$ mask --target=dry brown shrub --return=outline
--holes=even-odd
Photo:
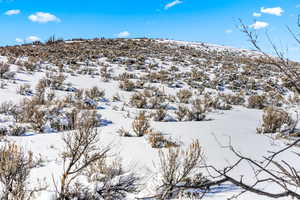
[[[45,187],[37,187],[30,190],[28,189],[30,184],[29,181],[29,177],[31,169],[33,168],[35,164],[33,160],[32,152],[25,153],[21,148],[14,144],[9,144],[0,148],[0,183],[2,187],[2,192],[0,195],[1,199],[6,200],[28,200],[34,197],[34,193],[45,189]]]
[[[64,200],[69,199],[74,196],[74,191],[72,187],[78,176],[83,175],[84,171],[95,162],[100,161],[105,158],[107,153],[110,149],[110,147],[105,147],[103,148],[99,147],[99,135],[96,129],[94,129],[96,123],[92,120],[90,115],[82,115],[78,121],[78,125],[79,129],[68,134],[64,135],[63,140],[66,146],[65,150],[62,155],[64,166],[64,171],[60,179],[60,189],[57,188],[58,200]]]
[[[152,148],[165,148],[178,147],[179,145],[175,142],[171,140],[164,137],[162,133],[158,132],[152,132],[154,131],[150,132],[148,136],[148,140]]]
[[[85,91],[85,95],[89,98],[92,99],[103,98],[105,95],[105,91],[100,89],[99,88],[95,86],[95,87],[92,88]]]
[[[134,91],[135,87],[136,87],[134,82],[128,79],[123,80],[125,81],[120,82],[119,87],[121,89],[125,91],[129,91],[128,92]]]
[[[130,99],[129,104],[134,107],[141,109],[142,108],[147,108],[147,100],[146,96],[142,93],[138,92],[138,93],[133,94]]]
[[[144,112],[140,112],[133,122],[132,125],[133,130],[137,137],[141,137],[148,133],[149,133],[150,129],[150,124],[148,118],[146,116],[146,112],[142,111]]]
[[[177,120],[180,121],[184,121],[189,112],[189,109],[188,108],[183,106],[179,106],[178,108],[179,109],[175,111],[176,117],[177,115]]]
[[[182,89],[184,90],[180,90],[179,93],[178,91],[176,95],[180,103],[185,103],[185,104],[189,103],[190,99],[192,96],[192,92],[186,89]]]
[[[169,148],[167,152],[163,151],[159,151],[160,165],[160,177],[162,182],[159,186],[157,191],[159,199],[175,199],[181,190],[180,188],[177,188],[178,185],[184,183],[189,179],[193,179],[197,173],[198,166],[203,162],[203,156],[202,149],[198,140],[196,140],[189,146],[187,150],[183,150],[179,148]],[[207,179],[199,180],[199,184],[202,181],[206,181]]]
[[[9,65],[7,63],[1,62],[0,63],[0,78],[3,79],[4,78],[4,74],[7,72],[9,72]]]
[[[152,116],[154,121],[164,121],[167,115],[167,111],[166,110],[161,108],[161,109],[156,110],[155,112],[150,115]]]
[[[250,96],[248,99],[248,104],[247,106],[248,108],[261,109],[265,108],[267,106],[266,97],[262,95],[253,95],[255,96]]]
[[[262,123],[261,127],[257,128],[257,132],[260,133],[274,133],[279,132],[287,134],[293,133],[297,124],[298,120],[293,120],[289,113],[281,109],[273,107],[267,107],[264,111],[264,113],[262,119]]]

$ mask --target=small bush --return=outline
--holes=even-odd
[[[147,99],[145,95],[141,93],[136,93],[132,95],[130,99],[129,104],[134,107],[141,109],[142,108],[147,108]]]
[[[193,100],[193,105],[191,110],[188,113],[188,117],[189,121],[201,121],[205,119],[206,117],[205,113],[207,112],[207,108],[206,105],[202,104],[203,103],[199,100],[195,100],[194,102]]]
[[[132,134],[127,130],[123,128],[121,128],[116,132],[120,135],[118,136],[125,137],[132,137]]]
[[[164,121],[167,115],[167,111],[164,109],[159,109],[157,110],[153,113],[150,115],[152,116],[154,121]]]
[[[132,92],[130,91],[134,91],[135,87],[135,83],[130,80],[126,79],[124,81],[120,82],[119,87],[121,89],[125,91]]]
[[[188,90],[184,89],[182,90],[179,91],[179,93],[178,91],[176,95],[180,103],[185,103],[185,104],[189,103],[189,101],[192,96],[192,92]]]
[[[29,179],[30,172],[34,165],[34,163],[31,152],[26,153],[20,148],[14,144],[9,144],[0,148],[0,181],[2,192],[0,195],[1,199],[8,200],[25,200],[31,199],[34,192],[41,191],[43,188],[37,188],[29,190],[28,186],[30,185],[28,178]]]
[[[144,112],[140,112],[138,116],[135,119],[132,124],[132,126],[133,130],[137,137],[141,137],[148,133],[150,130],[150,124],[146,116],[146,113]]]
[[[262,109],[266,107],[266,97],[261,95],[262,96],[258,95],[253,95],[255,96],[250,96],[248,99],[248,103],[247,107],[249,108],[258,109]]]
[[[105,92],[104,90],[100,90],[99,88],[95,86],[96,87],[94,87],[90,89],[85,91],[86,98],[87,97],[91,99],[95,99],[102,98],[105,96]]]
[[[263,122],[261,127],[257,128],[257,132],[260,133],[274,133],[279,132],[288,134],[293,133],[297,124],[297,121],[293,120],[289,113],[281,109],[273,107],[267,107],[264,111],[263,118]]]
[[[158,132],[151,132],[150,134],[149,132],[148,140],[152,148],[165,148],[178,147],[179,145],[175,142],[171,140],[164,137],[162,133]]]
[[[183,106],[179,106],[177,111],[175,111],[176,117],[177,115],[177,120],[180,121],[184,121],[189,112],[189,109],[188,108]]]
[[[7,63],[1,62],[0,63],[0,77],[1,79],[5,78],[4,75],[5,73],[9,72],[9,65]]]

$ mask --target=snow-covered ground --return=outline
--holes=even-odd
[[[255,159],[259,159],[269,151],[276,151],[286,146],[286,140],[272,138],[262,134],[257,134],[257,129],[261,124],[263,111],[258,109],[251,109],[241,105],[232,105],[232,109],[228,110],[213,109],[207,113],[206,120],[200,121],[182,121],[158,122],[151,120],[151,127],[178,142],[182,148],[187,146],[194,140],[198,138],[203,149],[207,164],[221,168],[232,164],[237,159],[227,146],[230,144],[243,154]],[[128,92],[120,89],[118,80],[111,80],[104,82],[100,75],[77,74],[73,77],[70,73],[64,72],[67,77],[64,83],[78,89],[89,89],[95,86],[105,90],[105,100],[97,102],[97,113],[101,114],[102,118],[112,122],[98,128],[99,129],[101,145],[111,145],[113,154],[121,158],[125,168],[133,170],[143,177],[144,185],[140,193],[128,195],[128,199],[151,196],[155,194],[156,183],[159,176],[157,165],[159,161],[158,153],[159,149],[152,148],[146,137],[120,137],[117,131],[122,128],[132,132],[132,123],[135,117],[140,110],[133,107],[128,103],[133,92]],[[33,152],[34,156],[43,158],[43,165],[33,169],[30,177],[34,185],[37,179],[45,179],[49,186],[46,191],[42,191],[36,199],[51,200],[55,191],[55,184],[59,184],[59,179],[63,171],[61,154],[64,150],[64,144],[61,137],[65,132],[55,132],[38,133],[31,129],[22,136],[7,136],[7,141],[12,141],[24,148]],[[33,92],[40,79],[46,76],[46,64],[41,64],[41,69],[32,73],[22,70],[20,64],[16,63],[9,66],[11,70],[16,72],[15,78],[11,80],[2,80],[6,85],[4,89],[0,89],[0,104],[9,101],[18,104],[25,98],[33,98],[30,96],[23,96],[16,92],[21,85],[29,84]],[[101,66],[107,64],[113,72],[113,76],[127,72],[141,77],[145,71],[125,69],[123,65],[115,63],[110,63],[106,58],[100,58],[93,68],[98,72]],[[231,185],[225,185],[209,193],[203,198],[211,200],[225,200],[242,190]],[[148,62],[156,62],[161,69],[168,69],[175,64],[181,72],[190,72],[195,65],[191,64],[178,65],[170,59],[164,61],[149,59]],[[183,88],[193,91],[193,98],[197,97],[197,90],[190,87],[184,83],[182,88],[174,88],[158,82],[148,84],[154,86],[170,95],[174,95]],[[251,170],[248,164],[243,164],[231,174],[236,177],[243,175],[252,177]],[[255,195],[250,193],[245,193],[237,198],[243,200],[267,200],[267,197]],[[186,45],[197,49],[202,44],[171,41],[156,41],[172,45]],[[283,154],[279,158],[295,163],[299,168],[300,160],[295,161],[293,156],[288,152]],[[56,97],[61,99],[73,93],[55,89]],[[213,45],[205,45],[212,50],[222,51],[232,49]],[[245,55],[259,55],[251,51],[241,50],[232,50],[233,53],[241,53]],[[122,102],[113,102],[112,97],[118,93]],[[176,109],[180,103],[171,101],[170,106]],[[204,72],[213,76],[213,69],[208,69]],[[175,118],[174,110],[170,109],[168,114]],[[236,93],[225,87],[224,93]],[[215,92],[215,89],[205,88],[205,92]],[[5,121],[3,116],[1,126],[11,122]],[[7,62],[6,57],[1,57],[2,61]],[[285,105],[288,110],[293,106]],[[268,185],[264,185],[265,189],[270,189]],[[296,147],[293,151],[300,151]],[[142,91],[140,88],[135,91]]]

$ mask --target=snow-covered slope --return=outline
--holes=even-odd
[[[250,108],[248,99],[253,96],[264,95],[263,107],[273,105],[279,106],[289,112],[298,108],[297,97],[287,84],[282,74],[270,66],[261,65],[256,59],[260,54],[256,52],[213,45],[178,41],[141,39],[137,40],[108,40],[102,39],[44,45],[7,47],[0,48],[0,60],[9,64],[10,71],[16,73],[12,77],[4,76],[1,80],[0,103],[9,102],[20,107],[24,98],[31,99],[37,96],[37,87],[43,78],[58,80],[60,75],[64,75],[65,79],[57,85],[51,83],[46,87],[44,96],[47,109],[55,105],[54,100],[63,101],[67,97],[73,96],[81,89],[87,90],[96,86],[105,92],[104,96],[93,99],[84,98],[77,101],[91,100],[95,105],[92,109],[101,115],[101,126],[97,128],[100,135],[100,146],[111,145],[113,158],[120,157],[125,169],[134,171],[143,177],[140,192],[136,194],[130,194],[125,198],[132,199],[155,195],[160,179],[158,151],[167,151],[167,148],[152,148],[146,135],[142,137],[121,137],[118,130],[123,129],[134,135],[132,123],[140,111],[146,111],[153,130],[160,132],[167,138],[178,143],[184,149],[194,140],[198,138],[204,152],[206,163],[221,168],[233,163],[237,159],[229,148],[223,147],[231,144],[243,154],[258,160],[269,151],[275,151],[284,147],[289,140],[273,139],[273,135],[257,134],[257,129],[262,123],[263,109]],[[49,186],[45,191],[40,192],[36,199],[52,199],[55,192],[55,185],[59,185],[59,179],[63,172],[63,162],[61,154],[66,148],[61,137],[70,130],[59,131],[52,127],[46,115],[44,115],[45,120],[42,131],[37,131],[32,124],[24,120],[24,124],[29,126],[21,136],[11,136],[9,131],[0,144],[4,146],[8,142],[14,142],[27,150],[32,151],[35,158],[42,157],[42,165],[32,169],[30,176],[31,184],[35,185],[37,179],[45,179]],[[197,121],[187,117],[180,121],[176,113],[181,105],[193,112],[196,99],[205,109],[205,120]],[[224,200],[241,191],[241,189],[231,185],[222,185],[206,195],[203,199]],[[14,127],[23,123],[15,121],[11,113],[2,111],[0,115],[0,125],[4,130],[10,125]],[[250,166],[243,164],[231,174],[236,177],[243,176],[251,177],[245,179],[251,182],[254,178]],[[142,108],[138,108],[131,100],[134,94],[141,94],[145,91],[153,92],[153,96],[144,94],[149,101]],[[237,197],[242,200],[265,200],[269,198],[248,193]],[[162,121],[155,121],[151,114],[156,112],[160,107],[168,113]],[[293,162],[299,168],[300,160],[295,160],[292,153],[286,152],[278,158]],[[180,101],[178,93],[184,90],[191,92],[187,102]],[[163,95],[164,100],[152,102],[149,100]],[[27,84],[28,90],[22,93],[19,88]],[[55,98],[49,101],[47,95],[55,92]],[[273,186],[263,185],[264,189],[269,190]],[[119,86],[126,83],[125,89]],[[83,183],[85,178],[81,176]]]

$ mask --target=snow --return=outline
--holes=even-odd
[[[274,140],[269,137],[257,134],[255,129],[261,124],[262,110],[248,109],[242,106],[233,106],[233,110],[223,111],[214,111],[209,113],[206,120],[198,122],[163,122],[157,122],[151,121],[151,127],[165,134],[169,137],[181,142],[182,147],[186,146],[198,138],[203,149],[207,163],[215,166],[221,168],[235,161],[236,159],[232,152],[223,146],[231,144],[240,152],[252,158],[259,159],[269,151],[274,151],[280,149],[285,146],[285,142],[281,140]],[[128,199],[134,199],[137,197],[144,197],[148,195],[153,195],[155,182],[158,173],[157,168],[154,163],[158,163],[158,149],[153,149],[147,141],[146,137],[120,137],[117,131],[122,127],[127,130],[131,130],[131,124],[135,115],[139,110],[125,106],[125,110],[121,109],[133,93],[121,91],[118,87],[118,81],[112,80],[108,82],[103,82],[99,76],[93,77],[89,75],[82,75],[72,76],[68,75],[66,82],[70,83],[74,88],[81,89],[87,89],[96,86],[105,90],[105,95],[106,101],[95,102],[93,99],[93,104],[97,104],[97,113],[102,114],[102,122],[104,126],[98,128],[101,136],[101,145],[111,145],[113,150],[112,154],[116,154],[122,158],[123,163],[127,169],[133,169],[144,176],[145,187],[138,195],[130,195]],[[49,185],[49,187],[46,192],[42,192],[38,198],[44,200],[50,200],[55,190],[52,175],[58,183],[58,176],[62,173],[62,161],[60,155],[64,149],[64,145],[62,141],[62,136],[65,132],[56,132],[48,122],[43,134],[38,134],[34,132],[29,132],[19,137],[8,136],[8,140],[15,142],[25,149],[33,152],[36,156],[40,155],[45,161],[43,166],[33,169],[31,176],[33,183],[37,178],[41,179],[45,178]],[[10,101],[16,103],[21,102],[25,97],[16,93],[16,89],[23,84],[29,84],[31,88],[35,88],[39,80],[46,75],[44,71],[31,74],[24,72],[18,70],[18,66],[12,65],[11,70],[17,72],[15,81],[7,81],[8,86],[4,89],[0,89],[0,103]],[[223,185],[214,189],[203,199],[216,200],[226,199],[237,193],[241,190],[231,185]],[[177,41],[164,40],[157,42],[168,43],[175,45],[186,45],[197,48],[207,48],[211,50],[224,51],[232,48],[206,44],[192,43]],[[257,196],[250,193],[247,193],[237,198],[243,200],[267,200],[268,198],[261,196]],[[237,177],[252,169],[245,170],[250,167],[246,163],[232,173]],[[169,88],[158,83],[153,85],[157,85],[169,94],[174,95],[180,89]],[[0,115],[0,127],[4,126],[11,120],[6,116]],[[240,49],[233,50],[239,52],[249,55],[260,55],[256,52],[248,51]],[[122,102],[113,102],[109,100],[117,93],[121,96]],[[111,65],[115,73],[120,74],[123,72],[117,65]],[[66,96],[69,92],[59,91],[55,91],[59,98]],[[293,157],[286,153],[281,156],[286,160],[293,160]],[[61,118],[61,123],[66,124],[68,123],[67,119]],[[66,43],[78,43],[82,41],[66,41]],[[6,57],[0,57],[0,61],[7,61]],[[127,119],[127,111],[130,111],[130,117]],[[226,93],[232,93],[232,90],[225,90]],[[118,110],[113,108],[118,106]]]

